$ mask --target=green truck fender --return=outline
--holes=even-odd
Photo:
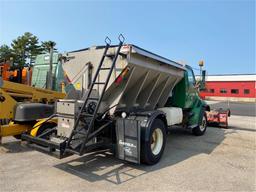
[[[210,106],[205,103],[204,101],[200,100],[199,100],[197,104],[191,111],[193,114],[189,120],[188,124],[189,126],[187,127],[192,128],[193,128],[197,126],[201,123],[203,116],[205,112],[206,111],[210,111]]]

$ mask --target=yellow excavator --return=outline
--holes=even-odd
[[[38,88],[18,83],[3,80],[0,76],[0,143],[2,137],[9,136],[14,136],[18,139],[23,132],[29,132],[35,124],[37,124],[39,119],[47,118],[54,113],[54,103],[57,99],[61,99],[65,97],[65,93],[58,92],[47,89]],[[19,112],[22,111],[22,113]]]
[[[51,90],[53,87],[53,48],[52,46],[49,55],[49,69],[46,76],[46,89],[26,85],[21,81],[17,81],[21,83],[11,82],[8,75],[10,70],[10,63],[6,63],[3,65],[1,65],[0,72],[0,144],[2,137],[8,136],[13,136],[19,139],[22,133],[30,132],[34,128],[32,135],[36,136],[36,134],[40,133],[40,127],[44,121],[44,119],[52,115],[55,109],[54,104],[57,99],[63,99],[66,95],[64,92],[64,85],[61,84],[62,92],[63,93]],[[52,119],[54,120],[47,122],[55,125],[56,120]],[[20,73],[19,77],[23,77],[23,73]]]

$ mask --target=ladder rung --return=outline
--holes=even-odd
[[[126,54],[119,52],[118,55],[122,56],[126,56]]]
[[[105,84],[105,82],[95,82],[95,84]]]
[[[81,154],[79,152],[69,148],[67,148],[66,147],[65,152],[68,152],[79,155]]]
[[[114,57],[116,55],[114,54],[106,54],[103,56],[110,57]]]
[[[78,133],[84,135],[88,134],[86,133],[81,131],[73,130],[74,133]]]
[[[95,97],[89,97],[88,100],[99,100],[99,98]]]
[[[93,117],[93,114],[83,114],[83,116],[89,117]]]
[[[110,70],[112,68],[106,68],[102,67],[104,68],[100,68],[100,70]]]

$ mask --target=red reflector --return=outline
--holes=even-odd
[[[123,78],[121,77],[123,76],[119,76],[116,80],[115,84],[116,82],[116,84],[120,84]]]

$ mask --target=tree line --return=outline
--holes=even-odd
[[[18,67],[29,66],[34,62],[37,55],[40,54],[45,53],[49,53],[52,46],[56,51],[57,49],[55,48],[56,44],[54,41],[41,41],[41,43],[39,43],[39,38],[31,33],[26,31],[23,35],[19,36],[15,39],[12,42],[10,46],[9,46],[5,44],[0,46],[0,63],[9,61],[12,62],[14,67]]]

